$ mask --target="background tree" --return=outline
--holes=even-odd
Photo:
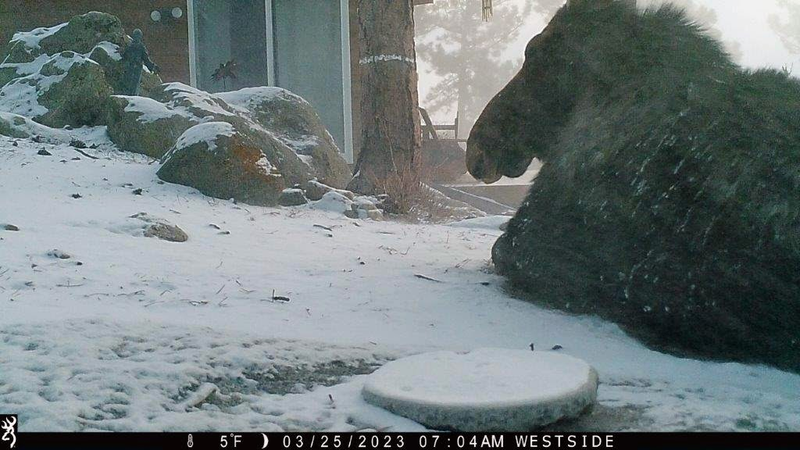
[[[769,23],[772,28],[778,35],[785,46],[792,54],[800,54],[800,3],[793,0],[778,0],[779,5],[782,9],[782,15],[774,14],[769,17]]]
[[[403,174],[412,176],[418,161],[421,140],[414,32],[414,6],[412,0],[377,1],[371,0],[358,0],[357,5],[359,29],[359,62],[362,87],[361,98],[362,148],[354,168],[355,175],[348,188],[354,191],[368,194],[387,193],[386,182]]]
[[[699,4],[698,0],[638,0],[637,2],[640,7],[655,7],[665,3],[671,3],[684,9],[690,18],[705,27],[708,34],[723,43],[726,50],[735,62],[741,61],[743,56],[741,46],[738,42],[724,39],[721,30],[717,28],[718,20],[718,16],[716,12],[713,8]]]
[[[563,0],[541,0],[534,2],[527,0],[493,0],[493,17],[488,21],[482,20],[481,2],[474,0],[439,0],[432,4],[417,9],[417,51],[419,58],[429,63],[435,75],[441,78],[431,89],[421,103],[434,114],[455,107],[461,123],[459,134],[464,137],[488,101],[511,79],[520,66],[522,54],[509,58],[506,51],[509,44],[518,38],[526,21],[532,12],[551,13],[563,4]]]

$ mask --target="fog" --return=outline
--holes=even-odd
[[[799,0],[680,0],[675,3],[687,6],[691,16],[708,25],[712,34],[721,38],[736,61],[744,67],[753,68],[769,67],[778,69],[787,68],[796,76],[800,73],[800,54],[792,53],[770,24],[770,19],[779,21],[791,30],[788,7],[798,8]],[[510,21],[504,14],[506,10],[524,11],[525,16],[517,36],[494,47],[486,60],[496,59],[495,65],[502,63],[519,67],[522,62],[521,57],[528,41],[545,27],[558,2],[554,0],[509,0],[501,1],[495,0],[495,21]],[[435,123],[452,123],[457,111],[455,102],[445,102],[448,106],[439,106],[442,101],[437,101],[445,74],[436,71],[436,66],[423,50],[418,56],[420,79],[420,102],[423,107],[428,107]],[[488,87],[477,88],[473,102],[485,104],[505,83],[498,79]],[[443,38],[441,33],[418,28],[417,40],[424,42]],[[423,22],[436,6],[417,7],[417,20]],[[461,5],[479,4],[478,0],[443,0],[438,4]],[[472,111],[464,121],[461,134],[466,134],[476,113]],[[663,3],[663,0],[639,0],[640,6],[644,6]],[[474,16],[471,27],[482,27],[479,14]],[[509,80],[515,70],[503,70],[499,75]],[[483,68],[488,73],[495,73],[489,68]],[[800,28],[795,34],[800,35]]]

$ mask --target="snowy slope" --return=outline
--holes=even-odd
[[[617,427],[654,430],[800,430],[800,376],[768,368],[681,359],[647,350],[613,325],[593,318],[572,317],[513,299],[502,291],[502,280],[488,272],[491,246],[501,232],[484,223],[460,227],[349,220],[338,213],[303,208],[269,209],[212,200],[187,187],[160,184],[155,175],[158,164],[143,157],[117,152],[98,129],[74,131],[80,138],[101,148],[83,150],[100,158],[90,159],[66,145],[57,146],[0,138],[0,410],[20,413],[21,430],[346,430],[370,428],[398,431],[420,429],[418,425],[365,404],[360,395],[364,374],[393,358],[433,350],[470,350],[487,347],[525,349],[533,341],[541,350],[560,344],[563,352],[586,360],[600,372],[600,405],[636,411],[640,420]],[[181,245],[144,237],[132,215],[142,212],[177,224],[191,236]],[[55,248],[72,258],[60,259],[48,255]],[[3,231],[4,224],[14,224],[20,231]],[[272,301],[273,292],[291,302]],[[36,155],[44,147],[52,156]]]

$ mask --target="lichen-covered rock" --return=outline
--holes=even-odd
[[[287,207],[304,205],[308,203],[308,200],[303,193],[301,189],[294,188],[290,189],[287,189],[282,192],[277,203],[281,206]]]
[[[80,126],[105,124],[107,100],[110,95],[120,90],[124,70],[121,55],[130,39],[126,36],[119,20],[115,17],[104,13],[94,12],[75,17],[68,23],[48,28],[41,28],[28,32],[17,32],[8,45],[7,55],[0,66],[0,111],[24,115],[44,124],[58,127],[66,125]],[[145,71],[142,78],[142,95],[152,95],[160,89],[161,81],[157,75]]]
[[[292,149],[310,165],[319,181],[335,188],[345,188],[352,177],[350,168],[317,114],[311,105],[300,97],[284,89],[273,87],[257,87],[217,95],[227,103],[244,109],[246,114],[257,123],[274,134],[279,140]]]
[[[0,135],[15,138],[30,138],[35,136],[43,142],[55,144],[69,143],[71,138],[68,132],[47,127],[31,120],[26,117],[15,114],[0,112]]]
[[[207,122],[193,127],[185,132],[166,156],[164,163],[157,175],[164,181],[193,187],[208,196],[224,199],[231,199],[248,204],[264,206],[275,206],[285,186],[285,180],[281,173],[276,170],[263,150],[263,142],[259,142],[247,133],[239,132],[228,122]]]
[[[337,189],[319,182],[317,179],[313,179],[306,182],[303,187],[305,195],[309,200],[316,201],[321,200],[326,193],[334,191],[346,197],[350,200],[354,200],[355,196],[353,192],[342,189]]]
[[[50,127],[59,128],[69,125],[74,127],[89,126],[95,126],[105,124],[107,103],[113,90],[106,81],[104,72],[99,65],[88,60],[83,62],[71,65],[63,79],[40,91],[39,98],[39,103],[49,111],[35,119],[39,122]],[[48,64],[43,67],[42,74],[49,73],[44,71],[52,65]],[[54,71],[61,70],[53,65]]]
[[[189,240],[188,234],[178,226],[163,219],[152,216],[146,213],[139,213],[130,217],[143,222],[142,234],[144,237],[155,238],[169,242],[182,243]]]
[[[694,27],[682,12],[670,7],[643,13],[620,2],[576,0],[561,10],[542,34],[529,44],[526,63],[518,76],[488,105],[470,135],[467,158],[470,173],[487,182],[522,174],[535,156],[545,163],[529,195],[492,252],[497,270],[534,301],[573,312],[595,314],[613,321],[657,349],[708,358],[764,363],[800,372],[800,81],[770,69],[751,73],[733,65],[719,44]]]
[[[90,53],[99,42],[107,42],[121,46],[125,46],[127,37],[121,22],[118,18],[110,14],[95,11],[73,17],[68,23],[50,29],[55,31],[47,33],[38,40],[38,45],[30,41],[26,41],[25,47],[31,50],[32,54],[53,54],[65,51],[71,51],[79,53]]]
[[[4,113],[0,113],[0,135],[15,138],[27,138],[31,136],[29,128],[30,123],[28,118],[14,114]]]
[[[109,58],[118,60],[119,49],[124,48],[129,39],[126,35],[118,18],[108,14],[96,12],[92,12],[74,17],[70,22],[50,27],[46,27],[16,33],[7,45],[7,54],[3,61],[0,70],[20,69],[20,75],[26,75],[24,65],[34,62],[44,56],[51,56],[66,52],[74,52],[88,58],[97,52],[98,48],[104,49]],[[101,61],[95,61],[105,66]],[[1,78],[0,85],[4,84]],[[97,53],[98,58],[102,57]]]
[[[112,91],[106,81],[102,68],[94,62],[74,52],[64,52],[51,57],[45,56],[30,64],[38,67],[33,73],[14,79],[0,89],[0,111],[17,114],[32,118],[38,122],[52,127],[96,125],[104,123],[106,102]]]
[[[312,179],[318,179],[334,187],[346,185],[350,178],[349,167],[311,106],[299,97],[279,88],[255,88],[223,94],[210,94],[180,83],[161,84],[159,77],[145,71],[142,82],[142,97],[115,96],[122,86],[123,72],[122,55],[129,40],[117,19],[101,12],[76,17],[67,24],[15,34],[5,60],[0,66],[0,81],[8,81],[0,89],[0,112],[27,117],[50,127],[107,125],[110,138],[120,149],[159,158],[165,162],[164,179],[194,186],[210,195],[272,205],[276,203],[276,196],[262,192],[249,196],[240,191],[236,196],[226,194],[232,189],[211,187],[210,180],[201,176],[191,177],[182,167],[209,164],[210,158],[190,158],[185,155],[202,155],[193,149],[187,150],[180,138],[193,135],[192,128],[199,124],[226,123],[236,132],[230,141],[221,140],[219,148],[256,149],[266,158],[260,165],[270,167],[270,185],[302,185]],[[25,135],[20,126],[3,126],[3,132],[17,136]],[[254,178],[248,171],[238,183],[248,186]],[[235,171],[229,171],[227,187],[234,185]],[[281,183],[274,183],[271,178],[281,178]],[[215,159],[229,161],[228,155]],[[172,147],[170,158],[163,158]]]
[[[194,122],[217,122],[230,124],[238,137],[261,149],[274,171],[273,175],[280,174],[287,186],[304,185],[310,180],[323,176],[331,177],[333,172],[323,171],[321,167],[345,167],[349,176],[349,169],[334,145],[325,151],[322,145],[317,145],[317,150],[311,151],[288,136],[301,137],[300,132],[281,128],[283,122],[266,122],[258,119],[256,111],[262,106],[272,97],[291,98],[293,104],[309,106],[304,101],[282,89],[274,88],[254,88],[222,94],[211,94],[180,83],[169,83],[162,86],[155,96],[159,103],[149,104],[145,101],[136,101],[136,105],[128,105],[124,109],[146,111],[145,116],[168,118],[173,121],[179,121],[178,116],[184,117]],[[305,141],[323,142],[328,133],[319,123],[314,123],[316,128],[309,128],[304,132],[317,134],[301,134]],[[298,113],[308,121],[319,120],[314,113],[303,110]],[[163,140],[168,141],[172,136],[163,136]],[[111,132],[113,140],[116,133]],[[151,126],[150,131],[157,132]],[[128,102],[134,101],[129,96]]]
[[[237,114],[237,109],[230,105],[217,94],[212,94],[178,82],[162,84],[156,91],[153,98],[158,101],[163,103],[176,110],[182,110],[189,114],[201,119],[222,121],[235,119],[239,118]]]
[[[342,214],[352,214],[353,210],[352,206],[354,202],[350,198],[337,191],[329,191],[319,200],[312,203],[311,208],[324,211],[336,212]]]
[[[109,137],[121,150],[144,154],[153,158],[160,159],[168,152],[183,133],[198,122],[194,117],[180,110],[175,110],[164,104],[148,98],[140,97],[112,96],[109,101],[107,122]]]

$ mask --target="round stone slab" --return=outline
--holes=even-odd
[[[576,417],[591,409],[597,398],[598,376],[595,370],[584,361],[554,352],[538,352],[496,349],[481,349],[469,353],[439,352],[416,355],[388,363],[369,376],[363,390],[363,397],[369,403],[420,423],[429,428],[470,432],[487,431],[527,431],[537,429],[562,419]]]

